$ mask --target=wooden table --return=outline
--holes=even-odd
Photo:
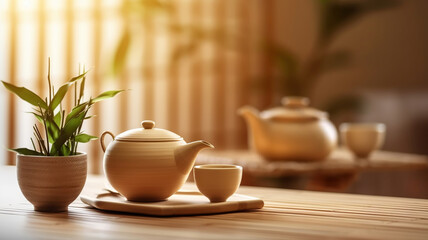
[[[341,194],[253,187],[240,187],[240,193],[262,198],[265,202],[265,206],[262,210],[213,215],[174,217],[153,217],[105,212],[90,208],[78,200],[71,204],[67,213],[47,213],[33,212],[31,204],[27,202],[20,192],[16,179],[16,167],[0,167],[0,239],[190,239],[353,239],[428,239],[428,200]],[[105,185],[101,176],[89,176],[84,192],[88,193],[97,191]],[[195,188],[189,183],[185,188]]]
[[[244,167],[243,184],[257,186],[270,186],[290,188],[300,188],[309,190],[332,191],[345,191],[360,173],[368,171],[416,170],[419,169],[428,169],[428,156],[393,152],[381,151],[374,152],[369,159],[355,159],[350,152],[343,148],[337,148],[325,161],[313,162],[298,162],[294,161],[274,162],[267,161],[254,152],[246,150],[236,150],[202,151],[197,157],[196,164],[202,164],[219,163],[236,164]]]

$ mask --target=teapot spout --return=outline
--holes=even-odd
[[[201,150],[205,148],[214,148],[214,146],[210,143],[206,141],[200,140],[201,141],[196,141],[182,145],[178,146],[175,150],[175,160],[179,170],[184,174],[189,174],[189,173],[193,166],[196,157],[200,150]]]
[[[238,114],[242,116],[248,124],[252,127],[256,125],[259,125],[260,120],[259,117],[259,112],[256,108],[249,106],[245,106],[238,109]]]
[[[259,147],[260,144],[267,141],[265,141],[267,137],[266,134],[267,133],[266,124],[264,120],[259,117],[259,111],[253,107],[249,106],[245,106],[238,109],[238,114],[242,116],[244,119],[247,125],[248,133],[248,139],[249,147],[252,149]]]

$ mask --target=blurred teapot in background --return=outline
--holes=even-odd
[[[313,108],[308,107],[310,99],[302,97],[284,97],[281,101],[283,106],[270,109],[259,113],[259,111],[253,107],[245,106],[239,109],[239,114],[242,115],[246,122],[249,135],[249,145],[253,149],[267,160],[276,161],[294,160],[295,161],[317,161],[325,159],[337,145],[337,131],[333,124],[329,121],[327,113]]]

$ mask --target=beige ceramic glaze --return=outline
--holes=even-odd
[[[223,202],[225,201],[236,192],[241,182],[242,176],[242,168],[241,166],[222,164],[208,164],[206,165],[200,165],[194,167],[194,179],[199,190],[203,194],[212,202]]]
[[[21,191],[28,201],[32,203],[36,211],[51,212],[56,212],[67,211],[68,205],[76,199],[82,190],[86,180],[87,174],[87,154],[79,154],[81,155],[53,157],[55,156],[39,156],[17,155],[17,173],[18,181]]]
[[[286,97],[282,99],[283,106],[267,110],[260,113],[253,107],[246,106],[240,109],[239,113],[243,116],[247,123],[249,134],[249,142],[251,147],[266,159],[275,161],[288,160],[316,161],[325,159],[337,145],[337,132],[334,126],[328,119],[327,113],[308,107],[309,101],[307,98],[295,97]]]
[[[131,201],[158,201],[165,200],[179,190],[186,180],[193,166],[196,155],[201,149],[209,147],[213,148],[213,145],[204,141],[198,141],[190,143],[186,143],[180,136],[172,132],[162,129],[154,128],[155,123],[152,121],[142,121],[142,128],[129,130],[120,134],[116,138],[111,132],[104,132],[100,139],[102,148],[105,152],[104,157],[104,170],[107,178],[112,187],[124,196]],[[110,134],[114,139],[106,149],[103,142],[106,134]]]
[[[340,126],[341,137],[343,142],[357,157],[362,158],[367,158],[375,150],[380,148],[383,144],[385,136],[386,128],[385,124],[379,123],[345,123]]]

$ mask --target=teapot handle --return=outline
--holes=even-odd
[[[108,131],[106,131],[102,133],[100,138],[100,142],[103,152],[105,152],[106,148],[104,142],[104,138],[106,134],[109,134],[113,139],[114,140],[115,138],[114,134]]]

